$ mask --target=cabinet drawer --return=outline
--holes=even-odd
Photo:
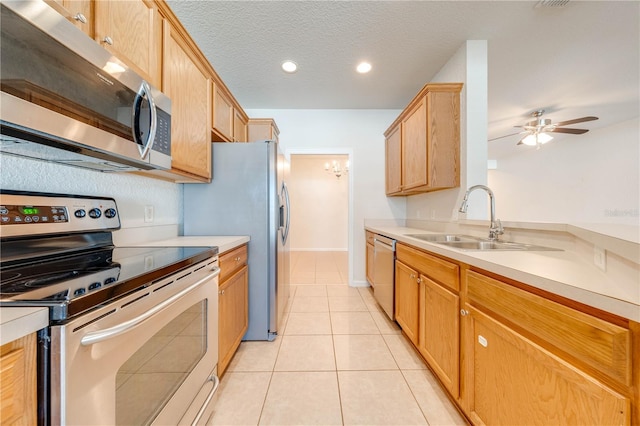
[[[458,265],[428,254],[422,251],[400,244],[396,244],[396,253],[397,259],[416,269],[420,272],[426,275],[444,285],[457,292],[460,288],[459,277],[459,269]]]
[[[219,259],[219,263],[221,271],[219,278],[219,284],[221,284],[243,266],[247,264],[248,255],[247,244],[220,255]]]
[[[366,231],[366,242],[369,244],[374,244],[374,239],[376,234],[373,233],[369,231]]]
[[[467,271],[468,298],[471,304],[491,310],[510,322],[540,338],[587,365],[596,369],[623,384],[629,385],[631,381],[631,334],[629,330],[603,320],[533,294],[473,271]]]

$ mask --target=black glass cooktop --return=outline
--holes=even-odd
[[[0,305],[10,306],[62,306],[62,309],[52,310],[52,320],[63,320],[75,311],[67,307],[85,298],[85,303],[77,303],[84,309],[88,308],[86,301],[91,300],[100,304],[128,293],[217,254],[217,248],[205,247],[109,247],[83,251],[79,253],[45,257],[22,262],[12,262],[10,266],[0,266]]]

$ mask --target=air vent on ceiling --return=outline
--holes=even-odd
[[[535,8],[543,7],[550,8],[557,8],[566,6],[569,2],[571,0],[540,0],[535,6]]]

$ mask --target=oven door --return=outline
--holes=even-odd
[[[134,425],[191,423],[195,420],[183,418],[186,412],[202,415],[205,407],[201,410],[190,407],[195,400],[207,403],[215,391],[218,381],[215,375],[218,355],[218,265],[216,257],[151,284],[145,288],[62,326],[52,327],[51,384],[51,424],[82,425]]]

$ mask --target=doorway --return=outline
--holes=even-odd
[[[349,154],[291,154],[288,182],[291,200],[291,285],[349,285],[349,229],[350,205]]]

